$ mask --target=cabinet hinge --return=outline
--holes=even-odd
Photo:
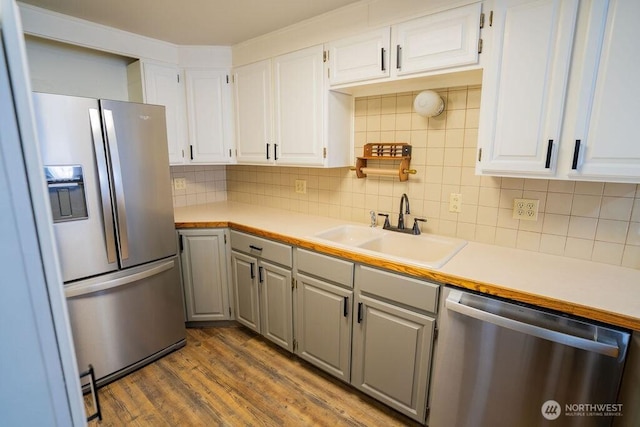
[[[181,152],[181,157],[184,158],[184,149],[182,149]]]
[[[232,313],[230,305],[228,308],[229,317],[231,317]]]
[[[294,278],[292,278],[291,281],[291,289],[294,290],[292,289],[296,288],[296,283]]]
[[[480,17],[479,27],[480,29],[484,28],[485,16],[485,14],[481,12]]]
[[[437,327],[436,329],[435,327],[434,332],[433,338],[434,340],[438,338],[439,333],[439,329]]]
[[[490,11],[489,16],[489,26],[492,27],[493,19],[493,11]]]
[[[481,37],[478,42],[478,53],[481,54],[482,52],[483,45],[483,41]]]
[[[327,78],[330,79],[330,70],[328,67],[327,72]]]
[[[479,148],[478,155],[478,162],[481,162],[482,156],[482,148]]]
[[[295,352],[297,349],[298,344],[296,339],[294,339],[293,342],[293,351]]]
[[[327,149],[325,146],[323,149],[323,158],[326,158],[327,156]]]
[[[329,51],[325,50],[324,52],[323,50],[323,62],[327,62],[329,59]]]

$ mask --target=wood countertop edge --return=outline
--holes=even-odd
[[[221,228],[226,227],[295,246],[316,251],[325,254],[424,279],[435,281],[442,284],[448,284],[490,295],[533,305],[592,320],[635,330],[640,330],[640,319],[625,315],[535,294],[453,275],[425,268],[398,263],[381,258],[322,244],[301,238],[297,238],[229,221],[208,221],[204,222],[178,222],[174,225],[178,229],[211,228]]]

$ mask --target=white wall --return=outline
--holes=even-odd
[[[121,56],[39,38],[26,36],[26,43],[32,87],[33,91],[97,98],[103,98],[128,101],[127,78],[127,65],[134,59]]]

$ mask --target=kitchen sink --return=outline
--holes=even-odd
[[[460,239],[434,235],[422,234],[417,236],[408,234],[402,234],[391,232],[377,239],[369,241],[359,245],[358,247],[365,250],[384,254],[433,268],[440,268],[454,255],[466,245],[466,241]]]
[[[387,258],[403,263],[407,263],[430,268],[440,268],[466,245],[467,241],[461,239],[443,236],[427,234],[413,235],[394,232],[377,228],[353,225],[344,225],[319,232],[313,236],[316,238],[329,241],[336,245],[358,250],[375,256],[383,255]]]
[[[379,228],[351,225],[344,225],[336,227],[318,233],[314,236],[322,239],[331,241],[335,243],[351,246],[357,246],[379,237],[383,236],[386,232]]]

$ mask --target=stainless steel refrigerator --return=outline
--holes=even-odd
[[[80,372],[92,364],[98,385],[103,385],[185,344],[184,308],[177,258],[164,107],[142,104],[37,93],[34,97],[34,108],[54,223],[54,228],[77,359]]]

